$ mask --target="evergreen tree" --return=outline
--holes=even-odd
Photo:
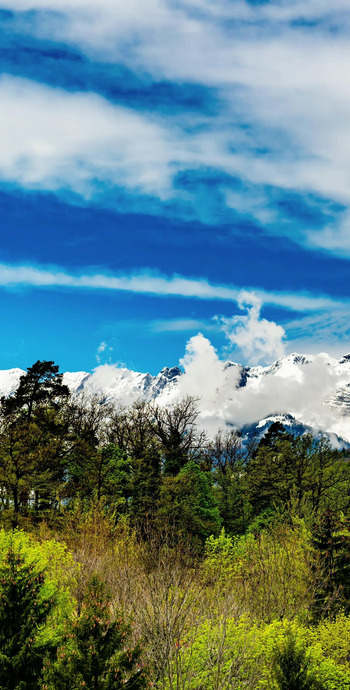
[[[19,387],[13,396],[1,399],[0,462],[0,481],[6,493],[7,506],[13,509],[13,525],[17,526],[19,513],[28,510],[29,505],[36,514],[56,504],[58,490],[64,479],[66,446],[65,439],[67,431],[66,421],[61,410],[69,395],[69,390],[62,382],[62,375],[58,373],[58,366],[52,362],[38,361],[20,378]]]
[[[124,622],[122,618],[112,619],[110,603],[103,584],[96,575],[90,581],[86,597],[83,602],[81,615],[69,626],[62,644],[58,649],[56,663],[46,663],[44,687],[51,690],[76,690],[83,687],[87,690],[138,690],[147,687],[146,671],[140,665],[141,646],[130,647],[127,641],[130,634],[130,628]]]
[[[331,614],[340,609],[350,610],[350,532],[345,521],[340,519],[338,513],[329,507],[321,516],[319,522],[314,526],[313,545],[320,558],[322,571],[320,583],[315,603],[315,614],[316,618]]]
[[[323,686],[316,678],[310,667],[310,660],[305,645],[297,642],[294,635],[290,632],[287,636],[283,648],[277,651],[274,660],[274,673],[277,686],[279,690],[323,690]]]
[[[182,469],[176,477],[164,477],[160,497],[158,519],[161,525],[167,524],[174,526],[180,537],[185,538],[189,535],[202,545],[211,534],[218,535],[221,528],[221,520],[217,502],[214,496],[208,476],[199,467],[195,462],[189,461]]]
[[[104,500],[105,504],[119,512],[126,512],[129,498],[131,494],[131,481],[132,469],[130,459],[115,444],[111,443],[100,448],[90,446],[86,444],[78,444],[70,456],[68,467],[68,478],[65,488],[66,497],[73,498],[78,497],[89,501],[94,497],[97,501]]]
[[[26,419],[30,421],[33,414],[37,408],[41,406],[48,407],[57,407],[62,399],[67,399],[70,393],[68,387],[63,384],[63,375],[59,373],[59,366],[55,365],[53,361],[38,361],[28,368],[26,373],[21,376],[18,388],[15,394],[7,398],[3,397],[1,399],[2,414],[6,416],[15,412],[22,412]]]
[[[40,680],[44,657],[48,650],[48,645],[40,644],[37,639],[38,632],[45,623],[54,603],[53,599],[44,595],[44,576],[42,572],[36,573],[33,565],[25,565],[23,558],[11,549],[7,554],[0,570],[0,690],[38,690],[40,686]]]
[[[204,451],[205,465],[212,474],[214,482],[215,495],[217,498],[223,525],[227,533],[236,534],[244,531],[245,527],[247,508],[245,504],[246,484],[246,475],[245,470],[246,456],[241,437],[234,430],[228,430],[224,432],[220,430],[213,439],[207,443]]]
[[[131,459],[132,470],[131,499],[130,513],[134,524],[143,530],[144,527],[148,528],[153,521],[157,510],[161,484],[161,459],[159,446],[155,440],[151,440],[141,457],[135,459]]]
[[[269,430],[249,459],[246,466],[247,494],[255,516],[267,509],[287,504],[293,497],[296,501],[296,508],[301,510],[301,518],[307,502],[309,512],[315,514],[321,511],[330,503],[337,507],[347,506],[350,476],[350,465],[344,461],[340,452],[332,448],[326,439],[315,440],[310,434],[295,436],[283,429],[282,425],[275,423]]]

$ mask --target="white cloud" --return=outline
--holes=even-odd
[[[96,179],[112,187],[121,182],[127,187],[165,199],[178,194],[172,187],[175,173],[185,169],[214,168],[240,177],[253,187],[257,186],[250,212],[268,226],[273,214],[268,193],[260,190],[266,185],[320,195],[350,206],[350,94],[347,77],[350,67],[350,9],[348,0],[333,0],[332,9],[325,0],[272,2],[256,5],[240,0],[235,2],[199,0],[144,0],[140,11],[140,0],[2,0],[2,8],[30,12],[21,28],[40,36],[77,45],[91,57],[123,63],[140,74],[150,75],[155,79],[197,83],[214,88],[218,97],[215,117],[179,116],[166,122],[114,106],[91,94],[69,94],[21,83],[1,82],[0,95],[2,106],[1,126],[10,132],[0,159],[0,172],[5,179],[15,180],[21,184],[55,190],[66,187],[86,196],[90,195]],[[330,230],[317,232],[307,226],[292,238],[304,244],[350,255],[350,234],[335,223]],[[236,194],[227,195],[228,205],[240,208],[248,204]],[[278,233],[296,233],[287,223],[278,227]],[[204,125],[200,133],[188,135],[198,124]],[[337,26],[337,32],[328,32],[329,25]]]
[[[326,430],[350,440],[348,422],[335,407],[329,406],[328,401],[336,391],[349,384],[349,367],[337,364],[336,360],[325,354],[307,355],[308,363],[301,362],[293,355],[287,356],[279,360],[277,366],[253,369],[244,386],[240,386],[241,371],[239,366],[221,359],[209,340],[200,333],[190,339],[187,344],[185,357],[179,362],[184,368],[184,375],[179,379],[178,386],[172,393],[172,397],[187,395],[191,395],[199,398],[200,425],[211,434],[228,424],[239,428],[277,414],[288,414],[317,430]],[[164,405],[169,401],[164,398]]]
[[[108,186],[121,186],[146,194],[156,194],[161,198],[168,196],[172,178],[171,163],[176,145],[176,133],[171,134],[158,122],[148,115],[140,115],[127,108],[111,105],[106,99],[91,93],[70,93],[13,77],[1,76],[0,81],[0,129],[7,134],[3,138],[0,153],[0,178],[17,183],[27,188],[52,190],[69,189],[87,198],[99,192],[102,183]]]
[[[63,269],[38,266],[13,265],[0,263],[0,287],[12,287],[25,286],[35,288],[56,288],[124,291],[133,293],[188,297],[209,300],[214,299],[239,303],[242,298],[242,292],[237,286],[212,284],[205,279],[188,278],[181,276],[161,276],[150,273],[145,270],[136,274],[122,275],[116,275],[101,273],[72,274]],[[334,299],[326,295],[315,295],[308,293],[271,292],[250,288],[249,293],[254,293],[256,299],[263,304],[277,305],[291,311],[340,310],[348,309],[350,305],[349,300]]]
[[[203,328],[208,329],[213,328],[213,325],[209,323],[205,323],[197,319],[184,318],[182,319],[171,319],[163,320],[159,319],[155,320],[149,324],[149,329],[154,332],[180,332],[197,330]]]
[[[108,348],[107,342],[103,341],[102,341],[98,347],[97,349],[96,360],[99,365],[102,364],[102,360],[106,357],[106,351],[108,350],[112,352],[113,348]]]
[[[253,293],[244,293],[240,296],[239,303],[240,309],[245,309],[246,314],[220,319],[224,331],[229,344],[228,351],[238,350],[243,361],[249,364],[264,364],[269,363],[283,356],[286,348],[285,341],[285,331],[283,327],[273,322],[261,317],[261,301]]]
[[[185,356],[180,360],[180,364],[184,369],[184,376],[180,377],[177,388],[174,391],[174,395],[178,395],[181,398],[188,395],[194,396],[198,401],[198,409],[202,416],[206,421],[205,427],[207,431],[215,430],[217,426],[217,421],[218,417],[224,419],[223,411],[218,412],[218,403],[225,394],[225,371],[215,349],[208,339],[200,333],[190,338],[187,344]],[[213,430],[210,420],[213,420]]]
[[[165,200],[179,197],[180,191],[174,189],[174,177],[180,170],[210,168],[243,178],[250,194],[223,189],[228,207],[254,216],[270,231],[292,235],[293,240],[338,254],[350,256],[350,238],[347,215],[319,230],[305,226],[297,233],[289,223],[276,224],[282,210],[273,207],[266,186],[322,196],[350,207],[350,93],[347,76],[350,68],[350,9],[348,0],[333,0],[332,9],[325,0],[274,2],[253,5],[242,0],[231,2],[144,0],[141,12],[139,0],[2,0],[2,8],[29,12],[22,21],[22,30],[77,45],[91,57],[123,63],[140,74],[150,75],[156,80],[199,83],[215,89],[216,116],[186,114],[164,119],[112,105],[98,95],[69,93],[6,77],[0,81],[0,126],[7,134],[0,152],[0,177],[28,187],[53,190],[70,189],[86,197],[99,194],[102,184],[111,190],[118,185]],[[337,31],[328,32],[329,24],[337,27]]]

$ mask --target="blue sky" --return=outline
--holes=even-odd
[[[290,351],[316,352],[325,350],[337,357],[350,350],[350,91],[348,81],[350,62],[350,8],[347,0],[315,0],[244,1],[240,0],[39,0],[0,0],[0,128],[0,313],[1,319],[0,368],[27,367],[37,359],[53,359],[65,370],[91,369],[108,362],[151,373],[180,362],[189,339],[200,332],[218,349],[219,357],[264,364]]]

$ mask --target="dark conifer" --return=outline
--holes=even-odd
[[[1,398],[1,403],[2,411],[5,416],[11,414],[22,411],[28,421],[30,421],[33,413],[37,407],[42,405],[51,407],[57,405],[58,401],[69,396],[69,390],[67,386],[63,384],[63,375],[59,373],[59,367],[52,361],[39,361],[39,360],[28,368],[26,373],[21,376],[18,388],[15,394],[7,398]]]
[[[323,686],[316,678],[310,667],[310,659],[304,644],[298,644],[293,634],[289,633],[285,641],[283,648],[277,651],[274,660],[274,673],[278,689],[281,690],[323,690]]]
[[[52,665],[48,663],[45,672],[45,687],[56,690],[73,690],[84,687],[88,690],[139,690],[148,686],[145,670],[140,663],[141,645],[129,646],[130,628],[124,622],[122,616],[113,621],[111,613],[110,603],[103,584],[96,575],[90,582],[87,594],[83,602],[81,614],[70,626],[57,654],[57,661]]]
[[[338,513],[329,507],[322,515],[318,523],[314,526],[313,545],[320,558],[322,571],[320,584],[315,604],[315,614],[317,618],[331,613],[341,608],[347,611],[350,609],[350,533],[345,522],[340,519]]]
[[[34,565],[25,565],[23,558],[11,549],[7,554],[0,570],[0,690],[37,690],[40,686],[40,680],[44,657],[48,649],[48,645],[38,644],[37,635],[40,628],[46,621],[54,603],[53,597],[44,597],[44,574],[35,572]]]

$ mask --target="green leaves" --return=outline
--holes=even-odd
[[[0,570],[0,687],[10,690],[36,690],[39,686],[42,666],[44,657],[49,648],[49,644],[44,645],[42,640],[38,639],[38,633],[47,620],[55,602],[54,597],[44,594],[45,579],[43,572],[36,572],[33,564],[29,565],[25,564],[23,557],[11,548],[7,554]]]
[[[92,576],[86,595],[83,601],[81,614],[68,624],[62,643],[58,648],[56,661],[45,668],[45,686],[53,690],[72,690],[83,687],[93,690],[138,690],[147,686],[146,674],[140,662],[141,649],[140,645],[132,646],[127,642],[130,637],[130,627],[125,624],[122,616],[112,617],[109,599],[104,586],[97,576]]]

